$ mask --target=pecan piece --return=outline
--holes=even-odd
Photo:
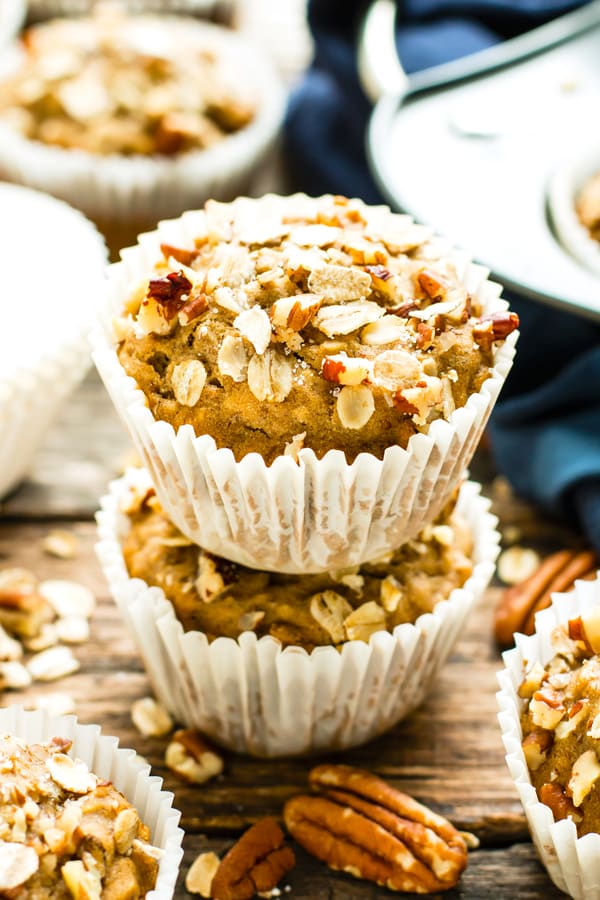
[[[178,262],[188,267],[189,267],[199,254],[199,250],[197,248],[191,249],[184,248],[168,244],[169,243],[161,243],[160,246],[161,251],[166,260],[173,258]]]
[[[582,820],[582,816],[573,803],[559,784],[555,782],[543,784],[539,789],[538,794],[539,800],[550,808],[553,814],[555,821],[559,821],[571,817],[576,824]]]
[[[529,635],[533,634],[535,623],[535,614],[550,605],[552,593],[564,592],[573,588],[576,579],[594,577],[598,563],[592,551],[574,551],[564,550],[547,557],[533,574],[524,581],[504,591],[495,610],[494,627],[495,638],[500,646],[509,646],[513,641],[514,633],[519,632]]]
[[[496,341],[503,341],[514,331],[519,327],[519,316],[514,312],[508,310],[493,313],[483,316],[476,322],[473,328],[473,340],[484,350],[490,350],[492,345]]]
[[[425,893],[450,889],[456,884],[467,863],[467,848],[462,836],[448,821],[368,772],[345,766],[323,765],[313,769],[309,777],[311,785],[322,792],[317,796],[300,796],[288,801],[283,813],[289,831],[304,848],[331,867],[377,883],[392,890]]]
[[[183,272],[172,272],[163,277],[149,280],[147,297],[156,301],[165,319],[170,320],[183,308],[192,288],[192,284]]]
[[[273,890],[281,879],[295,864],[295,857],[291,848],[285,845],[283,833],[275,819],[268,817],[259,821],[249,828],[223,858],[213,878],[210,896],[216,900],[248,900],[258,892],[267,892]]]

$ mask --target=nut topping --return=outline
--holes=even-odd
[[[568,817],[572,818],[575,823],[581,822],[582,817],[561,786],[555,782],[551,782],[541,786],[538,792],[539,800],[550,808],[553,814],[555,821],[559,821]]]
[[[595,782],[600,778],[600,765],[595,750],[588,750],[581,754],[573,765],[571,777],[567,786],[567,793],[571,795],[574,805],[579,808],[594,786]]]
[[[173,728],[173,722],[171,717],[167,710],[152,697],[145,697],[137,700],[132,704],[131,715],[133,723],[140,733],[145,736],[161,737],[170,733]]]
[[[306,327],[320,309],[323,301],[323,297],[315,294],[301,294],[279,299],[271,306],[270,315],[273,326],[280,328],[288,328],[297,333]]]
[[[261,307],[255,306],[240,313],[234,321],[234,327],[238,329],[243,336],[252,344],[257,354],[264,354],[270,342],[271,336],[271,323],[268,314]]]
[[[219,350],[217,362],[219,373],[230,377],[236,382],[242,382],[247,378],[248,363],[248,359],[244,345],[243,339],[239,336],[228,334],[224,339]]]
[[[325,357],[323,360],[321,373],[326,380],[336,384],[349,385],[358,385],[369,378],[371,374],[371,362],[361,357],[348,357],[345,351],[335,355]]]
[[[473,328],[473,338],[480,347],[485,350],[489,350],[495,341],[505,340],[509,335],[519,327],[519,317],[515,312],[507,311],[502,311],[489,314],[480,318]]]
[[[330,338],[339,335],[347,335],[380,318],[384,315],[385,310],[376,303],[371,301],[355,301],[343,304],[326,306],[321,307],[314,317],[314,325]]]
[[[164,277],[153,279],[149,282],[147,298],[155,301],[163,317],[167,320],[173,319],[184,305],[192,288],[192,283],[182,271],[170,273]]]
[[[84,794],[94,790],[97,785],[98,780],[94,774],[90,772],[85,763],[79,760],[75,760],[63,753],[56,753],[47,760],[47,767],[53,780],[65,790],[72,793]]]
[[[165,764],[186,781],[197,784],[201,784],[218,775],[223,771],[223,759],[212,744],[198,731],[189,729],[176,731],[172,740],[168,745],[165,754]]]
[[[582,643],[587,651],[593,654],[600,652],[600,607],[594,607],[576,618],[568,620],[568,634],[571,639]]]
[[[368,772],[344,766],[323,765],[313,769],[309,777],[311,785],[321,792],[316,796],[300,796],[288,801],[284,810],[286,826],[295,839],[309,852],[334,869],[347,872],[355,877],[373,881],[392,890],[424,893],[445,890],[454,887],[467,864],[467,851],[464,839],[449,822]]]
[[[353,609],[343,596],[332,590],[327,590],[310,597],[310,612],[312,616],[318,623],[330,636],[334,644],[341,643],[344,639],[344,621]]]
[[[0,844],[0,890],[8,891],[23,884],[39,870],[39,858],[34,848],[20,843],[14,843],[2,840]]]
[[[295,864],[295,857],[291,848],[285,845],[283,833],[274,818],[266,818],[260,820],[245,832],[239,840],[228,852],[222,860],[212,882],[210,896],[216,900],[250,900],[256,893],[272,891],[281,879]]]

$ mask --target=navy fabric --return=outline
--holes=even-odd
[[[589,321],[513,295],[511,303],[521,316],[521,335],[515,365],[493,414],[490,430],[497,465],[520,493],[554,515],[578,521],[600,554],[600,327]],[[355,33],[364,4],[359,0],[309,0],[309,20],[315,42],[314,62],[290,101],[286,125],[286,150],[296,188],[315,194],[330,192],[362,197],[366,202],[382,202],[379,192],[369,172],[364,147],[364,134],[371,108],[360,87],[356,68]],[[582,4],[567,0],[399,0],[397,44],[405,70],[410,73],[472,53],[543,23]]]

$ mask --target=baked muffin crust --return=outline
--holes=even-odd
[[[90,772],[85,764],[67,755],[72,742],[57,737],[47,744],[27,744],[14,736],[4,735],[0,741],[0,894],[11,900],[69,900],[74,897],[85,897],[91,900],[138,900],[155,887],[160,851],[149,843],[149,830],[140,820],[138,814],[119,791]]]
[[[319,458],[332,448],[344,451],[349,462],[363,451],[381,457],[389,445],[407,446],[410,437],[439,417],[447,419],[489,376],[494,341],[504,339],[518,324],[516,315],[503,312],[480,318],[481,311],[462,284],[453,265],[429,239],[428,230],[382,207],[369,207],[357,200],[328,196],[316,199],[300,196],[239,199],[230,204],[208,202],[188,246],[162,245],[162,255],[151,277],[137,287],[113,325],[120,361],[145,394],[154,417],[178,427],[190,423],[197,435],[210,434],[219,447],[230,447],[237,459],[257,451],[268,464],[283,453],[310,446]]]
[[[436,522],[398,550],[375,562],[341,572],[307,575],[290,575],[250,569],[203,551],[183,536],[165,515],[151,487],[142,491],[133,490],[125,506],[132,525],[123,543],[123,551],[129,574],[161,588],[172,603],[184,629],[202,631],[212,640],[220,636],[236,638],[244,631],[253,630],[259,636],[269,634],[287,645],[301,646],[308,650],[321,645],[337,645],[352,639],[368,640],[372,633],[407,622],[414,623],[420,614],[432,611],[437,603],[448,598],[452,590],[463,585],[472,572],[472,540],[469,528],[455,511],[453,501]]]

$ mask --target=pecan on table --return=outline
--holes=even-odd
[[[272,891],[281,879],[295,864],[295,857],[291,848],[284,844],[285,836],[274,818],[267,817],[259,821],[249,828],[223,858],[212,880],[210,897],[214,900],[250,900],[256,893]]]
[[[572,590],[576,579],[595,577],[598,562],[593,551],[564,550],[553,554],[545,559],[534,573],[524,581],[509,588],[502,593],[494,614],[494,633],[497,643],[503,647],[510,646],[513,642],[514,635],[517,631],[527,635],[533,634],[535,626],[535,614],[550,605],[552,593]]]
[[[310,785],[320,792],[314,796],[302,795],[291,799],[285,806],[284,817],[288,830],[299,844],[334,870],[339,870],[397,891],[428,893],[446,890],[455,886],[467,864],[467,848],[464,838],[448,821],[370,773],[346,766],[322,765],[312,770],[309,777]]]

